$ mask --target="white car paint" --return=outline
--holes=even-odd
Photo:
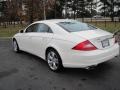
[[[18,33],[12,37],[16,39],[20,49],[21,50],[31,53],[40,57],[44,59],[45,61],[45,56],[46,50],[48,47],[52,47],[52,48],[56,49],[60,56],[62,60],[62,63],[64,67],[75,67],[85,68],[89,66],[96,65],[103,62],[107,61],[113,58],[118,55],[119,55],[119,47],[118,43],[115,43],[115,39],[114,39],[112,34],[108,32],[104,31],[100,29],[93,30],[89,30],[77,32],[68,32],[58,25],[55,23],[63,22],[72,21],[74,20],[59,19],[61,20],[48,20],[35,22],[28,26],[24,31],[24,33]],[[28,27],[37,23],[43,23],[47,25],[52,29],[53,33],[47,33],[33,32],[27,33],[25,32]],[[89,40],[91,43],[97,47],[97,50],[89,51],[85,51],[75,50],[71,49],[79,43],[85,41],[85,40]],[[105,48],[102,47],[101,42],[101,41],[107,38],[108,38],[111,45]]]

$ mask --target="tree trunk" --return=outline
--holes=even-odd
[[[111,20],[113,23],[114,21],[114,17],[112,15]]]

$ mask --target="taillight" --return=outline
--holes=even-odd
[[[96,50],[97,48],[88,40],[85,41],[80,43],[71,49],[78,50],[87,51]]]

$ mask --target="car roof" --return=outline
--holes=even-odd
[[[53,23],[66,22],[74,21],[76,20],[68,19],[52,19],[50,20],[45,20],[34,22],[35,23]]]

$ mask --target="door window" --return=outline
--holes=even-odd
[[[50,27],[46,25],[41,23],[36,23],[38,24],[34,24],[30,26],[26,29],[26,33],[33,32],[37,32],[46,33],[44,32],[52,33],[52,31]]]
[[[34,24],[30,26],[26,29],[26,33],[32,32],[36,32],[38,25],[36,24]]]
[[[37,32],[45,33],[44,32],[52,33],[52,31],[50,27],[44,24],[39,24],[37,30]]]

